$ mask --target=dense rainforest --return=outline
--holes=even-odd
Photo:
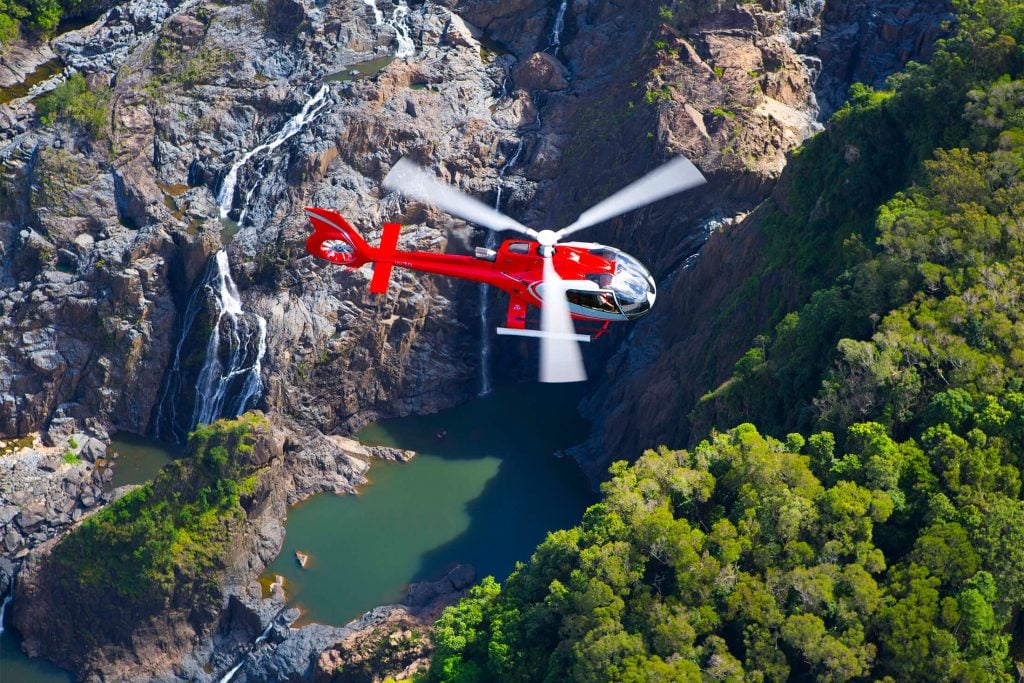
[[[737,363],[733,377],[705,397],[691,416],[692,448],[650,450],[634,464],[616,463],[597,503],[574,529],[552,533],[502,585],[488,578],[436,623],[436,651],[426,681],[451,681],[901,680],[1013,681],[1024,675],[1024,502],[1021,498],[1024,436],[1024,2],[981,0],[957,5],[957,22],[928,65],[912,65],[878,91],[855,85],[849,101],[798,154],[768,210],[765,268],[796,271],[804,288],[802,309],[775,312],[775,323]],[[780,306],[776,302],[745,300],[742,287],[731,306]]]

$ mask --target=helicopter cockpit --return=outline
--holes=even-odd
[[[631,320],[641,317],[651,309],[656,297],[656,286],[649,272],[633,257],[619,250],[605,246],[590,250],[591,253],[615,263],[613,275],[604,274],[588,277],[599,287],[592,290],[569,289],[565,292],[571,308],[588,309],[573,311],[579,314],[592,315],[603,319],[616,318]]]

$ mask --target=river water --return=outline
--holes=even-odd
[[[108,452],[117,452],[119,458],[115,461],[113,478],[108,486],[112,489],[127,484],[143,484],[154,479],[161,468],[183,453],[183,446],[171,444],[152,438],[139,436],[124,432],[118,432],[112,437]]]
[[[362,442],[416,450],[420,454],[409,463],[374,463],[370,471],[371,484],[357,496],[319,495],[289,511],[284,549],[263,577],[266,582],[276,574],[283,576],[289,602],[304,609],[302,621],[341,625],[374,606],[401,601],[410,582],[439,579],[454,563],[472,563],[479,577],[492,574],[502,581],[518,561],[525,561],[548,531],[575,525],[588,504],[595,500],[590,486],[572,461],[554,457],[555,451],[582,441],[588,424],[575,411],[582,392],[580,386],[531,384],[502,387],[489,395],[435,415],[397,419],[370,426],[357,435]],[[301,568],[295,558],[296,549],[311,556],[306,568]]]
[[[71,674],[41,659],[30,659],[22,651],[20,645],[20,637],[5,622],[7,621],[6,608],[0,618],[0,680],[4,683],[70,683],[74,680]],[[5,608],[10,606],[6,603]]]

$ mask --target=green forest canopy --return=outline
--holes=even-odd
[[[488,578],[437,621],[430,682],[765,680],[1015,681],[1024,667],[1021,611],[1024,606],[1024,503],[1020,498],[1024,445],[1024,3],[985,0],[958,5],[959,25],[926,66],[911,65],[881,92],[858,85],[824,132],[808,142],[792,164],[792,190],[769,224],[768,268],[790,268],[804,281],[807,305],[787,315],[742,358],[731,381],[704,398],[690,419],[702,441],[692,449],[647,451],[634,465],[614,464],[600,503],[588,509],[580,526],[551,534],[502,586]]]
[[[44,38],[54,34],[62,20],[86,20],[96,18],[112,4],[109,0],[0,0],[0,48],[23,35],[35,38]]]

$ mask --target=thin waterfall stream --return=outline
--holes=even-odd
[[[492,387],[490,372],[491,342],[491,333],[488,320],[489,314],[489,286],[483,283],[479,284],[480,303],[480,322],[481,332],[480,361],[481,383],[480,396],[485,396],[491,393]],[[512,155],[508,157],[499,171],[497,185],[495,204],[495,209],[500,211],[504,186],[503,181],[507,173],[518,161],[523,151],[525,139],[521,137]],[[498,245],[497,235],[494,231],[486,230],[485,247],[489,249],[495,249]]]
[[[8,605],[12,602],[13,598],[13,585],[11,591],[4,599],[2,605],[0,605],[0,635],[2,635],[4,631],[4,621],[5,615]]]
[[[482,283],[479,287],[480,301],[480,329],[481,333],[480,356],[480,366],[481,388],[478,396],[487,396],[493,389],[490,373],[490,359],[492,351],[491,336],[488,319],[489,311],[488,286]],[[518,162],[524,150],[525,136],[521,135],[513,154],[508,157],[499,171],[494,208],[500,212],[504,188],[503,181],[506,175]],[[555,54],[560,48],[568,0],[561,0],[549,38],[548,50]],[[531,93],[536,115],[534,123],[529,126],[531,130],[539,132],[542,126],[540,108],[537,104],[535,94]],[[487,230],[485,240],[485,248],[494,249],[499,245],[497,234],[493,231]],[[511,75],[506,75],[501,84],[501,98],[511,96]],[[364,0],[368,5],[375,0]]]
[[[217,196],[217,201],[221,219],[227,218],[233,208],[235,191],[239,170],[251,159],[262,152],[271,152],[296,134],[308,123],[316,119],[327,105],[326,98],[330,88],[324,84],[304,105],[300,112],[288,120],[285,124],[270,140],[255,147],[243,155],[233,164],[224,178]],[[247,204],[256,185],[247,193]],[[247,207],[243,206],[243,217],[240,217],[240,224],[244,219],[244,212]]]
[[[561,1],[549,39],[549,44],[548,48],[553,55],[560,49],[562,34],[564,30],[565,20],[565,16],[568,4],[568,0],[561,0]]]

